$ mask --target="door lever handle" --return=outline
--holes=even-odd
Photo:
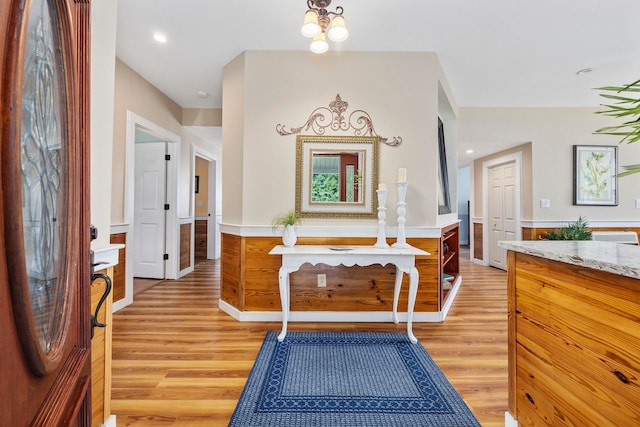
[[[91,283],[98,279],[103,279],[106,284],[106,288],[98,303],[94,312],[91,316],[91,338],[93,338],[94,332],[94,327],[100,327],[104,328],[108,325],[105,323],[98,322],[98,318],[99,312],[106,299],[111,291],[112,285],[111,279],[108,275],[101,273],[97,273],[92,275]]]
[[[104,261],[98,262],[94,262],[94,252],[92,249],[90,254],[91,270],[91,279],[90,284],[92,284],[95,280],[100,279],[104,279],[106,286],[105,290],[98,303],[93,314],[91,316],[91,339],[94,335],[94,327],[100,327],[104,328],[108,325],[106,323],[102,323],[97,320],[99,312],[111,291],[112,287],[112,283],[111,279],[108,275],[101,273],[95,273],[95,266],[105,264],[109,264]]]

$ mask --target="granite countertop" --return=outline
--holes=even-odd
[[[541,240],[537,241],[500,241],[499,246],[503,248],[548,259],[604,271],[633,278],[640,279],[640,246],[634,245],[597,241],[558,241]]]

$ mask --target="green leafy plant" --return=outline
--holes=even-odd
[[[592,236],[592,232],[589,230],[587,221],[580,216],[577,221],[549,232],[545,233],[545,238],[548,240],[591,240]]]
[[[312,196],[311,200],[315,202],[335,202],[339,201],[339,182],[337,174],[314,174],[312,182]]]
[[[299,213],[294,210],[289,211],[279,215],[274,218],[272,222],[272,230],[274,233],[281,228],[285,228],[288,224],[289,225],[295,226],[301,223],[301,217]]]
[[[606,109],[595,113],[625,119],[622,124],[615,126],[609,126],[596,130],[595,133],[600,134],[613,135],[623,137],[618,143],[625,143],[629,144],[634,143],[640,140],[640,80],[624,86],[607,86],[598,88],[598,90],[607,92],[599,94],[611,102],[603,105]],[[640,172],[640,164],[621,166],[626,170],[618,175],[620,177]]]

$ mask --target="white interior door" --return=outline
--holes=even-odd
[[[501,249],[498,245],[498,241],[502,240],[503,232],[503,188],[502,184],[503,178],[503,171],[502,166],[497,166],[489,169],[489,265],[504,269],[505,265],[505,256],[503,256]]]
[[[166,142],[135,143],[135,187],[134,210],[134,277],[165,279],[165,263],[164,259],[165,247],[166,213],[165,209],[166,197]]]
[[[507,269],[506,258],[506,250],[498,246],[499,241],[515,240],[517,236],[518,193],[517,188],[516,165],[514,161],[506,164],[495,166],[489,169],[489,245],[489,265],[505,270]]]

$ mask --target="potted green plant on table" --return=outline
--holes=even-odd
[[[282,229],[283,244],[287,247],[294,247],[297,240],[296,226],[301,223],[301,218],[299,213],[294,210],[291,210],[287,212],[279,215],[274,218],[272,224],[272,231],[275,233]]]

